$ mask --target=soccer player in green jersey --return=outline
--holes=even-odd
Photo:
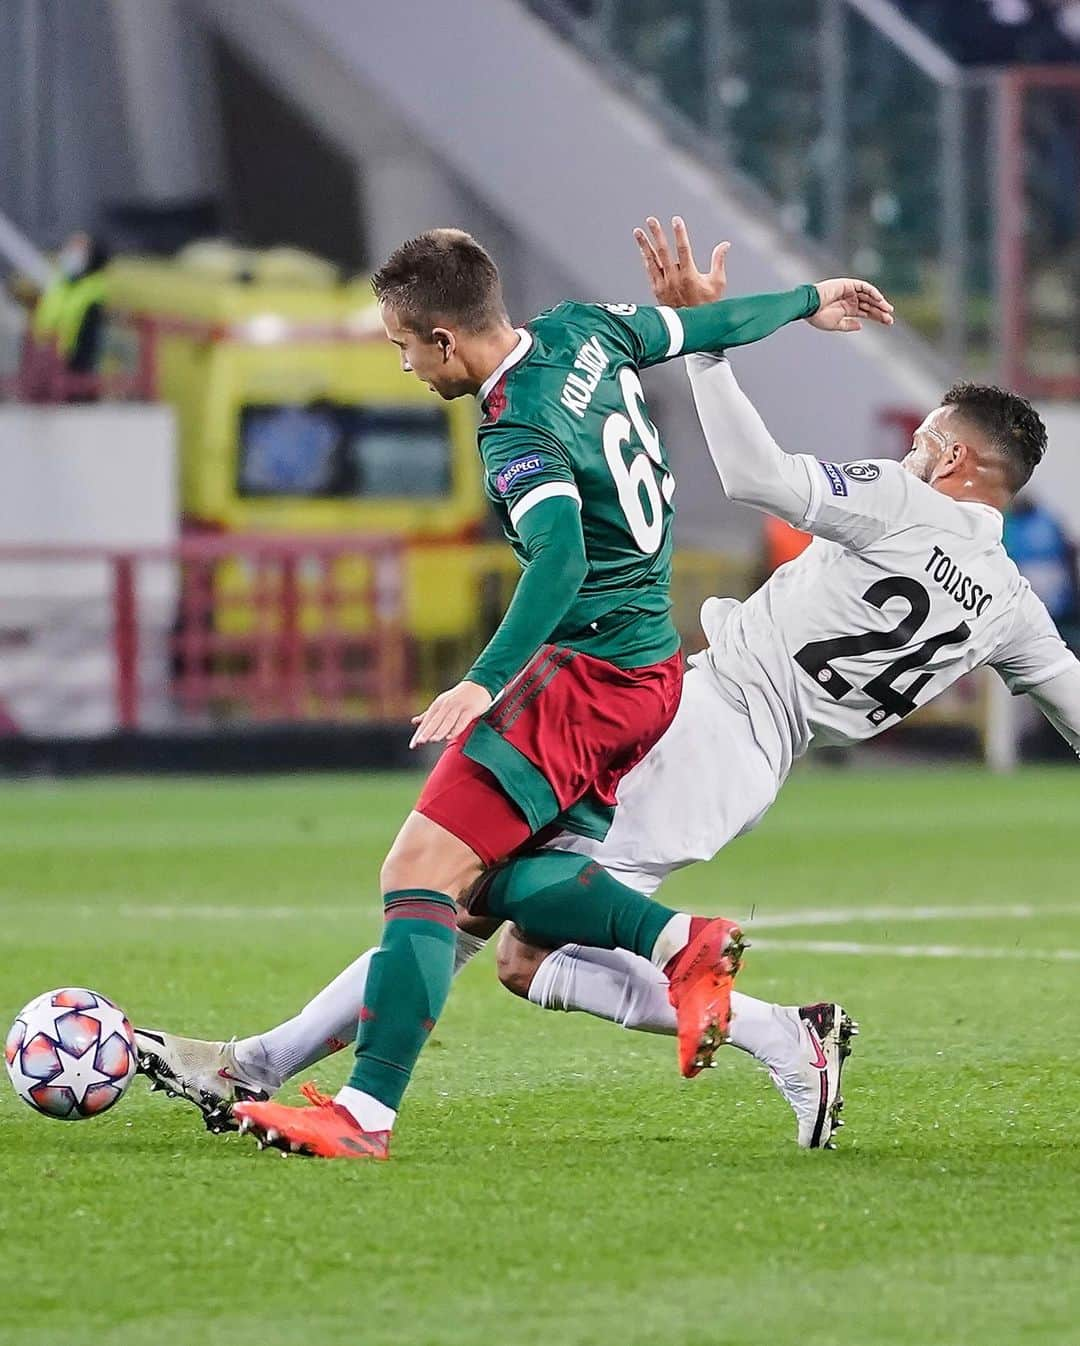
[[[402,245],[373,277],[388,338],[402,350],[402,363],[445,399],[476,394],[482,418],[478,436],[487,492],[524,572],[503,621],[462,682],[440,696],[417,718],[412,744],[450,742],[382,865],[385,930],[367,979],[352,1076],[334,1100],[309,1093],[313,1107],[297,1109],[258,1101],[236,1105],[242,1129],[283,1148],[326,1157],[388,1157],[391,1129],[414,1064],[445,1002],[453,972],[457,903],[475,890],[481,876],[555,821],[602,838],[620,780],[664,733],[678,706],[683,667],[669,601],[673,480],[660,437],[649,416],[638,370],[684,354],[748,344],[801,317],[826,330],[848,330],[861,316],[889,322],[890,305],[866,282],[844,279],[689,309],[565,303],[518,329],[507,318],[496,265],[475,240],[458,230],[434,230]],[[742,937],[735,923],[678,913],[625,888],[595,868],[567,876],[553,859],[535,896],[510,883],[485,888],[485,913],[529,929],[530,904],[546,938],[638,952],[667,973],[679,1025],[680,1066],[686,1076],[698,1073],[725,1038]],[[679,221],[676,245],[690,247]]]

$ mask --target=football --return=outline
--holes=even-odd
[[[18,1014],[6,1038],[5,1057],[9,1077],[18,1096],[38,1113],[62,1120],[83,1120],[106,1112],[123,1096],[137,1069],[137,1056],[132,1027],[121,1009],[105,996],[83,988],[61,988],[37,996]]]

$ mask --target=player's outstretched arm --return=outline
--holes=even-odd
[[[716,352],[762,339],[789,322],[803,317],[822,331],[857,332],[866,320],[885,325],[893,324],[893,306],[873,284],[856,278],[831,279],[785,292],[726,299],[726,258],[730,243],[719,243],[713,251],[709,271],[702,273],[695,262],[685,222],[678,216],[671,221],[675,247],[669,245],[666,232],[655,217],[648,217],[646,228],[633,231],[655,299],[662,306],[672,309],[683,336],[679,350],[671,353]]]
[[[462,682],[436,698],[424,713],[412,719],[416,727],[410,746],[449,740],[461,733],[491,705],[493,697],[524,666],[557,627],[574,600],[588,571],[579,502],[564,495],[544,500],[517,520],[518,535],[531,557],[499,627]]]
[[[1013,626],[1009,636],[989,661],[1014,694],[1025,693],[1065,740],[1080,756],[1080,662],[1062,639],[1044,604],[1029,587],[1023,593],[1017,605]]]
[[[780,517],[801,530],[857,551],[870,547],[903,523],[908,508],[911,489],[927,489],[897,463],[873,463],[861,478],[847,475],[848,470],[805,454],[788,454],[776,444],[753,405],[741,390],[726,359],[697,354],[686,361],[699,418],[713,462],[729,497]],[[858,491],[848,489],[857,483]]]
[[[1045,682],[1031,689],[1027,695],[1071,747],[1080,757],[1080,662],[1074,661],[1072,666]]]
[[[728,361],[700,355],[688,358],[687,365],[696,408],[709,451],[725,491],[730,498],[777,515],[795,526],[802,526],[812,506],[812,486],[803,460],[783,451],[773,439],[753,405],[739,387]]]

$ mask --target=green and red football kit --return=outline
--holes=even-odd
[[[566,828],[603,839],[610,825],[619,780],[652,748],[674,719],[681,692],[683,665],[681,651],[656,664],[628,669],[566,647],[545,645],[482,719],[457,743],[448,746],[428,779],[416,808],[466,843],[487,866],[505,858],[558,818]]]
[[[497,697],[489,712],[443,754],[422,792],[417,809],[464,841],[487,864],[504,858],[552,822],[602,839],[610,822],[618,782],[653,746],[675,717],[681,685],[682,661],[670,606],[674,480],[659,433],[649,416],[638,370],[697,350],[714,351],[754,341],[816,310],[819,297],[811,285],[790,292],[736,299],[692,309],[563,303],[519,330],[517,345],[479,390],[482,414],[478,437],[487,494],[524,572],[502,624],[466,676]]]
[[[503,860],[556,819],[602,838],[620,779],[664,733],[674,717],[681,692],[682,662],[670,608],[673,477],[642,391],[638,369],[687,353],[747,344],[817,310],[817,290],[807,285],[789,293],[726,301],[688,310],[566,303],[534,320],[480,390],[483,417],[478,436],[487,492],[524,571],[497,632],[466,676],[495,697],[487,713],[445,750],[415,806],[490,864]],[[235,1113],[272,1142],[333,1157],[387,1157],[390,1131],[416,1061],[449,993],[457,947],[455,895],[415,886],[383,893],[386,923],[365,984],[353,1072],[334,1101],[318,1097],[316,1114],[267,1103],[238,1103]],[[680,1066],[687,1076],[707,1066],[726,1033],[742,938],[736,923],[675,912],[627,888],[583,857],[551,852],[526,856],[496,871],[478,896],[488,913],[552,940],[623,948],[650,958],[668,974],[679,1026]]]
[[[673,480],[659,434],[648,416],[638,370],[690,351],[713,351],[755,340],[817,309],[817,291],[808,286],[786,294],[728,301],[689,310],[566,303],[533,321],[480,390],[483,418],[478,435],[487,492],[524,570],[505,618],[467,676],[496,697],[489,711],[441,756],[415,807],[458,838],[488,865],[506,858],[555,819],[603,837],[619,780],[657,741],[674,718],[681,690],[682,662],[669,605]],[[338,1098],[369,1133],[389,1128],[420,1052],[445,1002],[453,975],[456,907],[453,895],[420,887],[384,892],[385,930],[366,982],[354,1070]],[[565,940],[613,940],[649,956],[674,913],[599,873],[580,880],[581,857],[556,856],[543,863],[542,924]],[[527,921],[532,897],[495,879],[486,895],[489,911]],[[719,964],[731,968],[725,928],[708,936]],[[687,1060],[697,1051],[699,1024],[687,1037]],[[706,1048],[719,1042],[710,1008]],[[727,990],[718,984],[716,1005],[727,1006]]]

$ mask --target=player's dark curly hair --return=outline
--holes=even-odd
[[[377,297],[392,307],[401,322],[428,338],[434,326],[445,323],[471,331],[481,331],[507,318],[498,270],[488,252],[473,238],[461,229],[432,229],[400,245],[372,276],[372,287]]]
[[[970,424],[983,433],[1005,462],[1008,483],[1014,494],[1022,489],[1045,454],[1047,443],[1047,431],[1042,419],[1028,400],[995,386],[961,382],[952,386],[943,398],[943,405],[954,407]]]

